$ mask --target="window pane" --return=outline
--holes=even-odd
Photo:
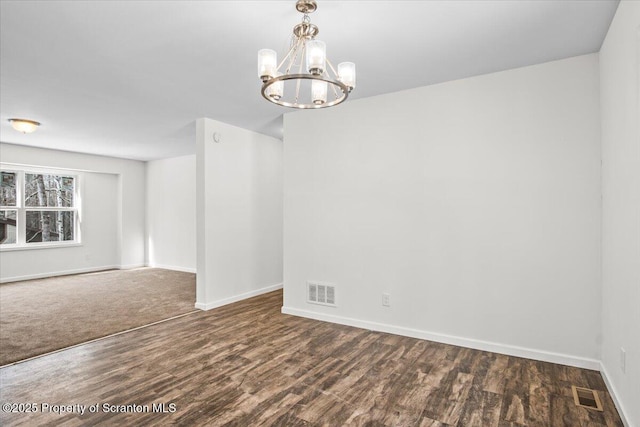
[[[0,210],[0,244],[16,244],[16,225],[17,211],[13,210]]]
[[[26,211],[26,243],[65,241],[70,241],[74,240],[74,211]]]
[[[0,171],[0,206],[16,206],[16,173],[12,172]]]
[[[42,174],[35,174],[25,173],[25,206],[30,207],[74,207],[74,178],[66,176]]]

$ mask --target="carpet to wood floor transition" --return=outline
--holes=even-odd
[[[599,372],[348,327],[281,314],[282,296],[281,290],[205,312],[200,312],[0,369],[3,402],[48,404],[36,413],[0,413],[1,426],[61,425],[68,426],[150,425],[215,426],[453,426],[504,427],[508,426],[571,427],[623,426]],[[574,406],[570,385],[597,389],[603,401],[603,413]],[[65,413],[53,413],[51,405],[84,405],[84,414],[79,406],[68,406]]]
[[[131,270],[115,270],[10,283],[0,285],[0,366],[91,340],[193,311],[195,302],[195,274],[152,268],[143,268]]]

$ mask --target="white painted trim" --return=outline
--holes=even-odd
[[[632,427],[625,415],[626,413],[623,406],[621,401],[617,397],[618,393],[612,382],[610,381],[609,376],[605,367],[601,360],[599,369],[601,374],[609,393],[611,396],[616,408],[623,423],[625,427]]]
[[[192,268],[176,266],[160,264],[150,263],[146,265],[151,268],[157,268],[170,270],[184,272],[188,273],[192,273],[196,274],[197,270],[196,268]]]
[[[314,312],[282,306],[281,313],[355,327],[381,332],[405,336],[485,351],[499,353],[507,355],[578,367],[587,369],[600,370],[600,364],[598,360],[551,352],[498,343],[448,335],[409,328],[373,322],[333,315]]]
[[[25,251],[31,250],[50,249],[57,249],[69,247],[74,247],[83,246],[83,243],[74,241],[70,241],[66,242],[54,242],[36,243],[20,245],[16,244],[9,244],[5,246],[0,246],[0,252]],[[6,209],[9,210],[14,210],[12,209]]]
[[[107,270],[119,269],[122,267],[115,265],[109,265],[105,266],[86,268],[72,270],[56,271],[31,275],[17,276],[5,278],[0,278],[0,283],[5,283],[28,280],[46,278],[52,277],[95,272]]]
[[[196,302],[195,308],[202,310],[209,310],[236,302],[253,297],[259,295],[274,291],[283,288],[283,283],[279,283],[274,285],[269,286],[230,297],[215,301],[207,303],[202,303]]]
[[[121,265],[114,268],[116,268],[124,270],[140,268],[148,267],[144,264],[129,264],[127,265]]]

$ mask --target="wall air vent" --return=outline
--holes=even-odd
[[[599,411],[603,411],[602,404],[596,391],[591,389],[573,386],[572,385],[572,390],[575,404],[578,406]]]
[[[325,305],[330,306],[336,306],[336,293],[334,284],[314,281],[307,281],[307,302],[315,304]]]

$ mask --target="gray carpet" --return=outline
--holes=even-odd
[[[195,274],[152,268],[143,268],[131,270],[116,270],[11,283],[0,285],[0,366],[77,344],[193,311],[195,300]]]

